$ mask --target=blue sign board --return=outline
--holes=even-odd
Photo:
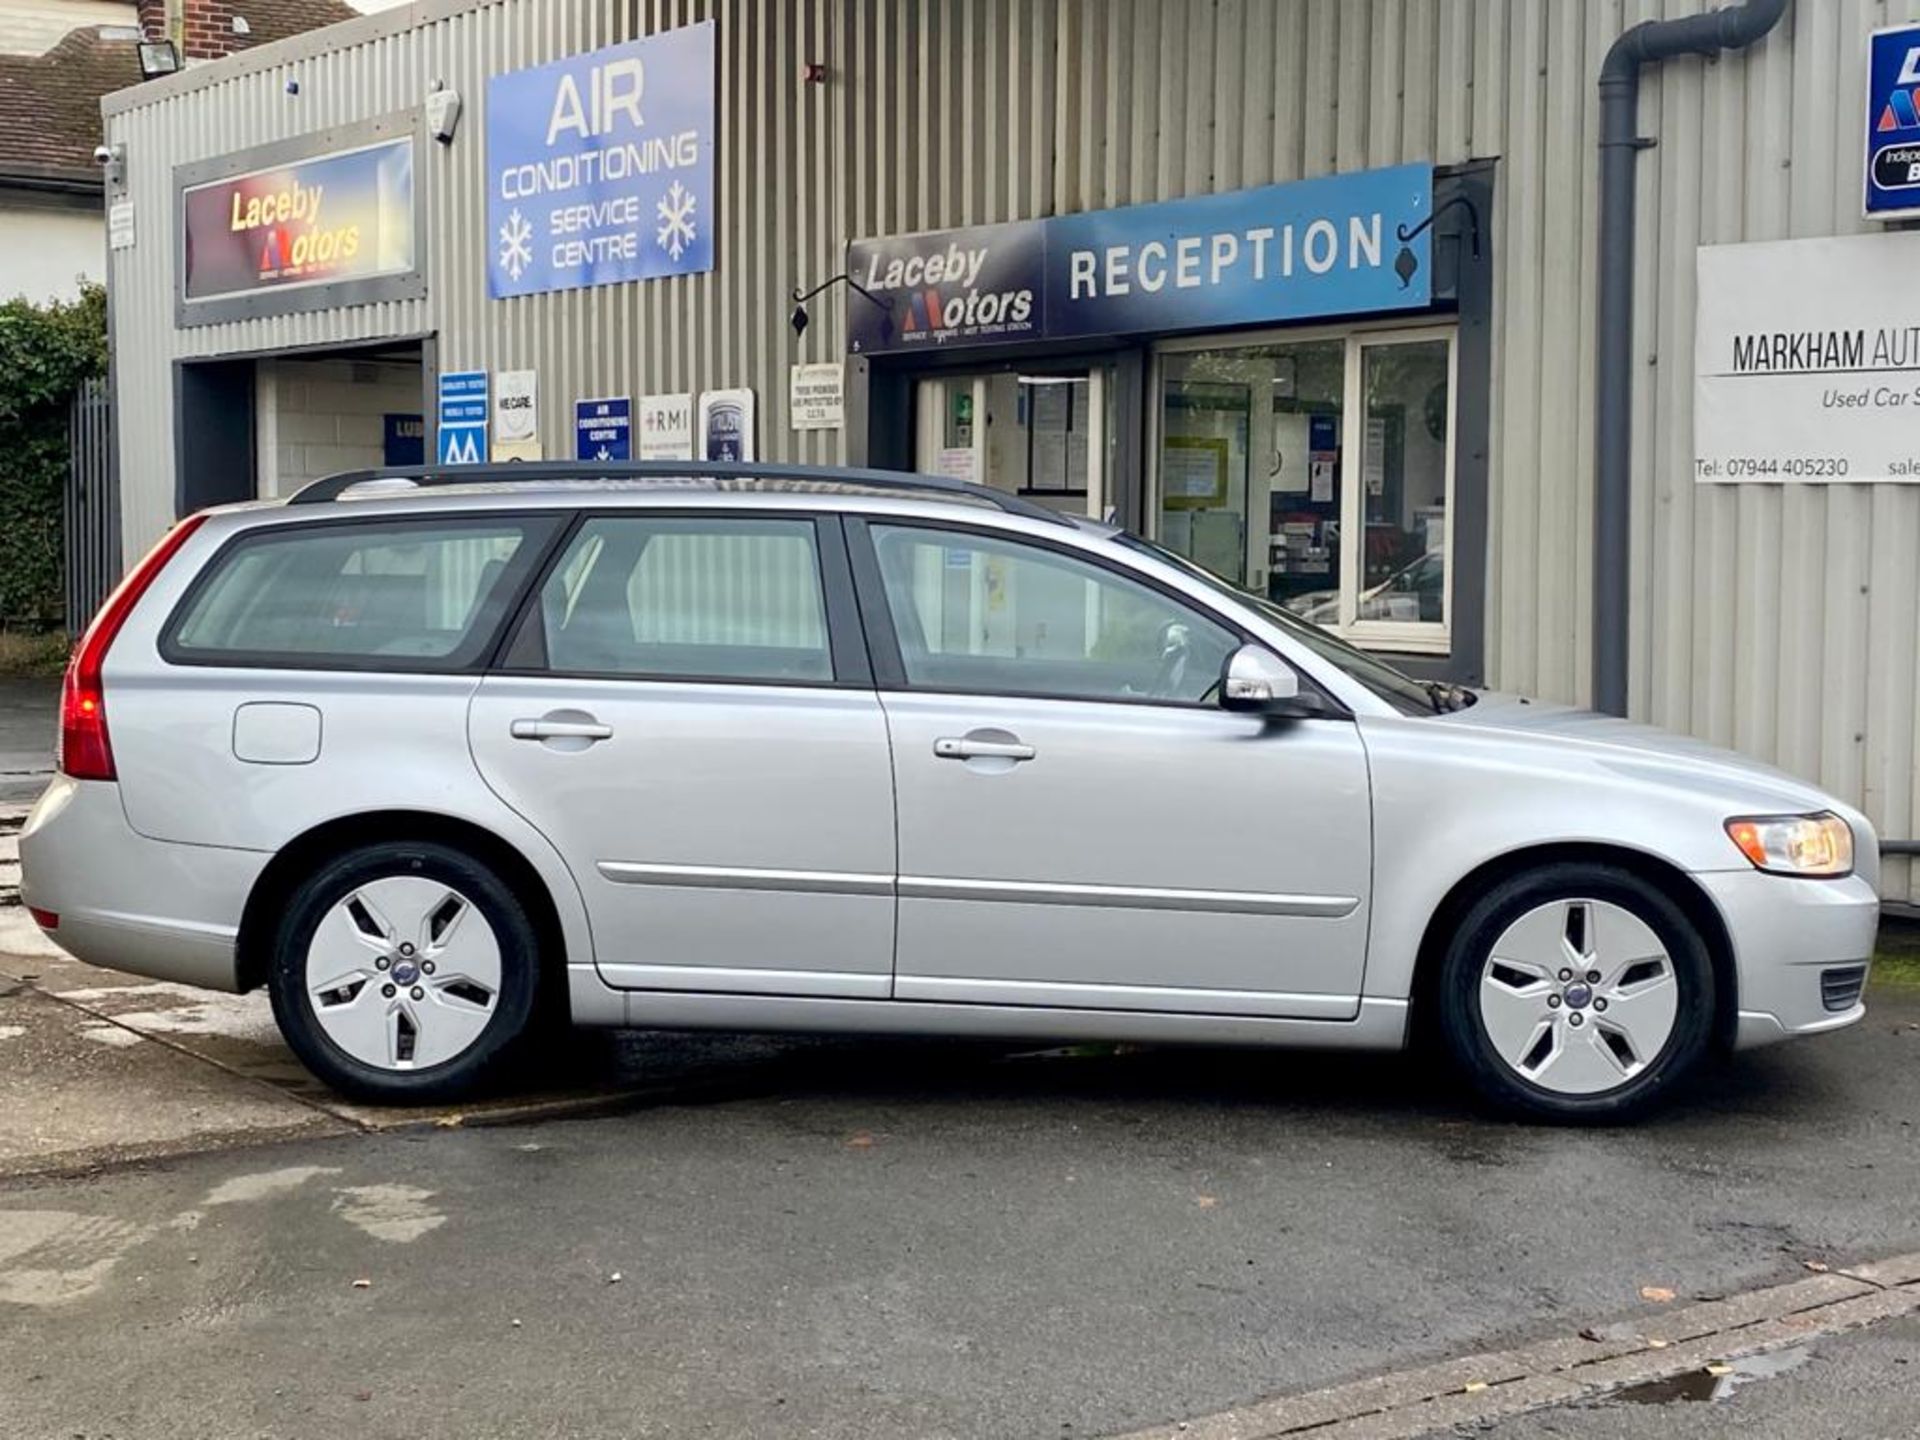
[[[488,461],[489,379],[487,371],[442,373],[438,382],[438,431],[437,460],[442,465],[477,464]]]
[[[1893,218],[1920,214],[1920,23],[1876,31],[1869,39],[1864,213],[1871,218]]]
[[[424,437],[425,427],[423,416],[416,414],[387,413],[383,415],[383,464],[390,466],[417,466],[425,463]]]
[[[490,295],[498,298],[709,271],[714,268],[715,22],[708,21],[489,79],[486,116]]]
[[[575,405],[576,431],[576,458],[580,460],[623,461],[631,459],[631,397],[578,400]]]
[[[849,248],[848,274],[886,303],[848,300],[849,348],[855,353],[895,352],[1049,339],[1150,334],[1425,308],[1432,302],[1430,219],[1433,213],[1431,167],[1408,165],[1166,202],[962,230],[854,242]]]

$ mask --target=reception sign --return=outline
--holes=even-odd
[[[849,349],[868,354],[1071,338],[1153,334],[1424,308],[1431,303],[1432,170],[1429,166],[1407,165],[1159,203],[958,230],[856,241],[848,249],[848,274],[873,297],[854,295],[847,300]]]
[[[180,193],[183,228],[182,295],[187,305],[281,290],[407,274],[415,269],[413,141],[399,138],[189,186]]]

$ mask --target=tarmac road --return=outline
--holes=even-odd
[[[1589,1133],[1493,1124],[1466,1107],[1417,1060],[1183,1051],[1014,1055],[988,1047],[629,1036],[612,1043],[615,1067],[673,1056],[666,1093],[629,1112],[595,1119],[307,1139],[91,1173],[0,1180],[0,1433],[10,1437],[661,1436],[1090,1437],[1609,1320],[1628,1320],[1855,1259],[1920,1250],[1920,990],[1879,984],[1867,1023],[1842,1035],[1735,1058],[1676,1111],[1637,1128]],[[1743,1414],[1787,1406],[1771,1434],[1895,1435],[1884,1376],[1920,1357],[1913,1323],[1817,1343],[1815,1361],[1712,1406],[1563,1408],[1499,1423],[1502,1440],[1725,1432]],[[1792,1429],[1794,1413],[1833,1419],[1824,1432]]]

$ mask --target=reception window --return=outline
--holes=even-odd
[[[1449,652],[1452,590],[1453,420],[1456,384],[1455,331],[1431,328],[1253,336],[1245,340],[1168,343],[1158,355],[1155,487],[1149,511],[1158,539],[1220,576],[1372,649],[1444,655]]]

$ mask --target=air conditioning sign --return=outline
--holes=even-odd
[[[1427,307],[1431,303],[1430,244],[1425,222],[1432,214],[1431,169],[1403,166],[1189,199],[961,230],[854,242],[849,249],[849,275],[876,298],[848,297],[849,349],[855,353],[881,353],[1035,340],[1146,334]]]
[[[499,298],[709,271],[714,268],[715,24],[704,22],[488,80],[486,116],[490,295]]]

